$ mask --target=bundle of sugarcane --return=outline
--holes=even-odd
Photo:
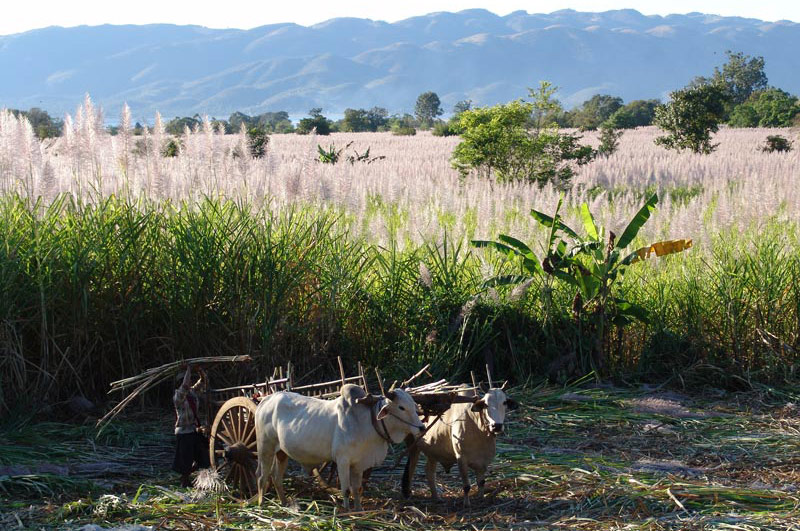
[[[149,369],[138,375],[112,382],[110,386],[109,394],[131,387],[136,386],[129,394],[97,422],[96,426],[101,430],[129,404],[144,392],[166,380],[174,378],[178,373],[191,365],[203,366],[215,364],[252,361],[251,357],[247,355],[237,356],[217,356],[194,358],[176,361],[157,367]]]
[[[437,381],[415,387],[406,388],[407,391],[422,410],[425,415],[437,415],[441,414],[449,408],[453,403],[470,403],[474,401],[475,387],[471,387],[464,385],[456,385],[448,383],[444,378]],[[466,396],[461,394],[466,391]]]

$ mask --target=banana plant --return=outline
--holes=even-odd
[[[558,279],[576,289],[572,307],[573,317],[582,336],[588,331],[593,343],[589,346],[591,370],[601,371],[605,363],[610,325],[624,326],[634,321],[648,322],[649,317],[646,309],[619,296],[614,288],[629,266],[652,256],[661,256],[681,252],[692,246],[692,240],[675,240],[658,242],[632,251],[627,250],[654,210],[658,200],[657,194],[653,194],[635,215],[619,237],[610,230],[606,238],[605,230],[597,225],[586,203],[581,205],[580,212],[585,235],[581,236],[563,222],[559,214],[563,203],[563,195],[552,217],[533,209],[529,214],[539,223],[549,229],[544,256],[540,261],[528,245],[508,235],[498,235],[498,241],[475,240],[471,243],[477,247],[490,247],[505,254],[510,258],[519,257],[524,274],[497,276],[486,281],[484,286],[514,285],[537,275]]]

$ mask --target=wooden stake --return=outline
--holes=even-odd
[[[430,364],[427,364],[420,370],[415,374],[406,380],[401,384],[404,388],[408,386],[412,381],[424,373],[428,373],[429,374],[427,370],[430,366]]]
[[[476,378],[474,371],[470,371],[471,378],[473,386],[473,392],[474,396],[477,396],[477,390],[478,390]]]
[[[491,389],[493,388],[493,384],[491,375],[490,371],[489,366],[490,365],[486,364],[486,371],[489,385],[489,389]]]
[[[379,371],[377,367],[376,366],[375,371],[381,395],[385,395],[385,392],[382,379]]]
[[[369,392],[367,380],[364,371],[363,367],[360,361],[357,363],[359,375],[361,377],[364,390],[369,394]]]
[[[292,375],[292,365],[290,360],[288,363],[287,361],[287,378],[286,387],[287,391],[291,391],[293,386]]]
[[[342,386],[344,386],[346,382],[345,379],[345,374],[341,357],[337,355],[337,360],[338,362]]]

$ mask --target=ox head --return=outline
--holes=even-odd
[[[494,388],[485,393],[484,396],[476,400],[471,407],[472,412],[479,412],[484,411],[487,421],[489,431],[493,434],[499,434],[503,432],[503,426],[506,413],[517,408],[519,403],[508,397],[502,389]]]
[[[400,389],[395,389],[387,392],[383,398],[383,405],[376,415],[377,420],[383,420],[390,429],[392,431],[403,436],[410,434],[415,435],[423,430],[424,426],[418,415],[416,403],[408,393]],[[369,395],[366,397],[357,399],[356,402],[362,404],[372,407],[377,403],[381,401],[381,397],[377,397],[373,395]]]

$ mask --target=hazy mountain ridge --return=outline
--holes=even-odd
[[[491,104],[526,96],[527,88],[546,78],[562,88],[560,98],[572,105],[600,91],[628,99],[661,97],[697,75],[707,74],[724,61],[726,49],[765,56],[770,83],[800,94],[800,56],[793,52],[800,46],[800,24],[784,21],[772,23],[750,19],[699,14],[646,16],[631,9],[588,14],[564,9],[550,14],[513,13],[501,17],[484,10],[468,10],[455,13],[434,13],[391,23],[352,18],[334,19],[308,27],[288,23],[263,26],[249,30],[218,30],[194,26],[155,25],[135,26],[53,27],[0,37],[0,67],[6,74],[0,86],[0,106],[28,108],[36,105],[57,113],[72,110],[87,91],[113,116],[127,100],[136,117],[147,118],[157,109],[167,116],[206,113],[222,117],[237,109],[252,113],[274,110],[302,113],[316,105],[334,114],[348,107],[385,106],[392,112],[411,111],[417,94],[432,89],[442,97],[447,112],[455,101],[468,98],[479,104]]]

